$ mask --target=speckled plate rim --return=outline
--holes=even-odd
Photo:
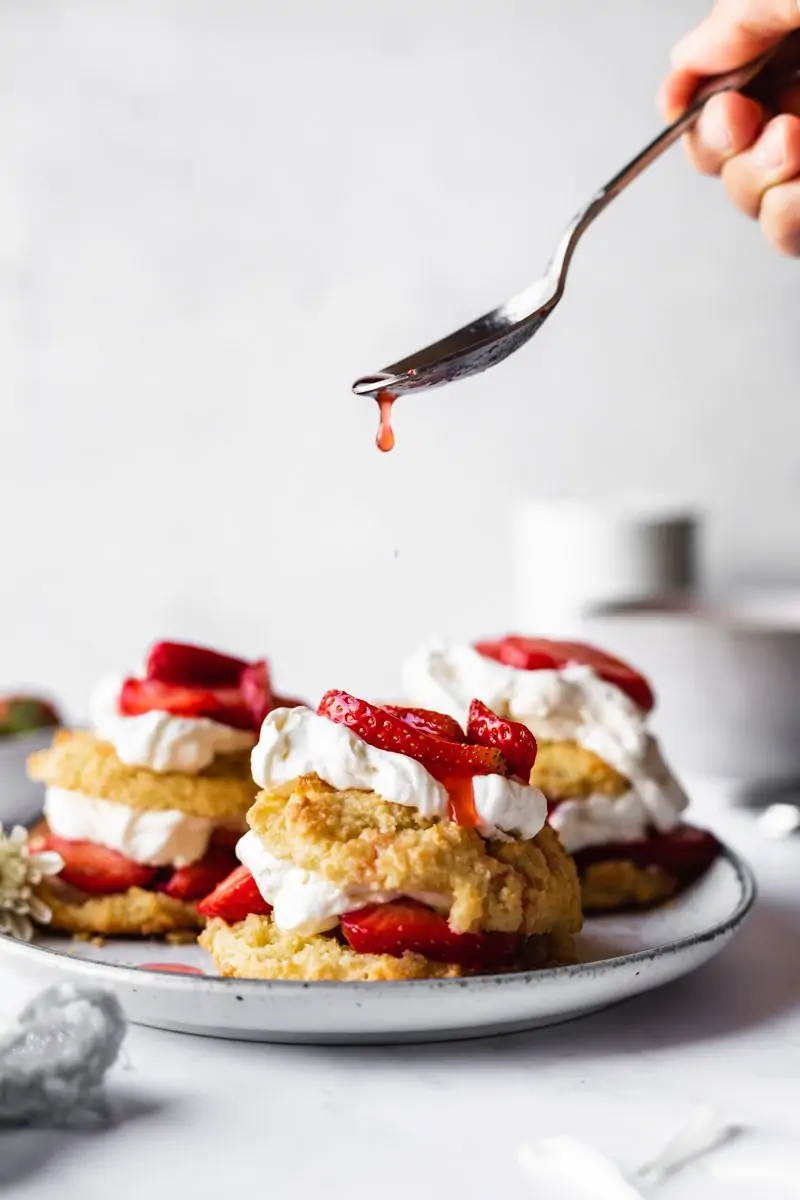
[[[266,991],[278,991],[284,996],[309,990],[360,995],[390,988],[393,998],[410,989],[414,994],[467,987],[472,991],[503,986],[515,986],[556,980],[585,979],[596,974],[628,969],[730,936],[741,924],[755,903],[758,891],[753,871],[744,859],[722,842],[719,858],[724,858],[733,869],[740,891],[738,903],[727,917],[696,933],[646,949],[589,962],[525,972],[475,975],[444,979],[384,982],[348,981],[293,981],[250,979],[150,971],[146,972],[148,990],[153,992],[190,994],[195,991],[226,993],[229,989],[239,993],[263,995]],[[71,973],[85,977],[88,984],[110,978],[141,987],[143,973],[141,967],[77,958],[54,948],[18,941],[0,933],[0,957],[29,963],[44,956],[68,960]]]

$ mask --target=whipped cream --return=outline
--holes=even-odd
[[[647,728],[647,716],[622,689],[600,678],[590,667],[576,664],[557,670],[521,670],[482,656],[470,646],[435,643],[420,648],[406,663],[402,672],[405,693],[411,703],[445,712],[465,724],[471,699],[478,698],[500,715],[527,725],[538,739],[575,742],[594,753],[628,779],[640,813],[638,838],[650,824],[663,832],[675,826],[689,801],[663,760],[658,745]],[[631,828],[630,807],[616,801],[601,815],[596,805],[595,840],[584,845],[624,839],[625,830]],[[556,818],[562,804],[551,817],[551,823],[558,829]],[[572,821],[571,808],[559,820]],[[566,804],[584,804],[576,800]]]
[[[112,744],[119,759],[127,765],[145,767],[157,773],[175,772],[195,775],[210,765],[216,756],[251,749],[257,738],[253,732],[233,728],[210,719],[180,717],[165,712],[153,711],[134,716],[126,716],[119,712],[118,702],[123,680],[119,678],[104,680],[95,690],[90,700],[90,717],[95,733],[99,738]]]
[[[327,931],[337,926],[341,915],[373,903],[387,903],[399,898],[402,893],[381,890],[362,885],[336,886],[318,873],[301,869],[289,861],[277,859],[265,847],[255,832],[249,830],[237,844],[236,853],[240,860],[250,871],[263,898],[273,906],[273,919],[276,926],[283,931],[308,936]],[[429,893],[410,893],[412,898],[445,913],[450,909],[452,898]]]
[[[355,789],[373,791],[386,801],[417,809],[425,817],[449,819],[449,797],[446,789],[416,759],[369,745],[344,725],[333,722],[303,707],[275,709],[263,722],[259,740],[252,753],[252,773],[257,784],[264,788],[278,788],[306,774],[315,774],[337,790]],[[485,837],[511,835],[525,839],[533,838],[543,828],[547,812],[546,801],[540,790],[501,775],[477,775],[472,778],[475,809],[479,819],[478,831]]]
[[[117,851],[136,862],[154,866],[186,866],[202,858],[206,852],[212,833],[222,823],[174,810],[142,810],[63,788],[48,787],[45,794],[44,813],[51,831],[58,836],[77,841],[92,841]]]
[[[636,792],[629,792],[617,798],[595,793],[583,799],[562,801],[550,814],[549,823],[558,833],[567,854],[576,854],[583,849],[612,843],[637,841],[647,836],[650,827],[653,823],[649,812]]]

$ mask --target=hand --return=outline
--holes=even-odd
[[[720,176],[733,203],[748,216],[759,220],[766,238],[778,251],[800,257],[800,80],[779,95],[770,110],[750,98],[732,92],[710,98],[686,143],[691,162],[703,173]],[[718,0],[711,14],[675,47],[672,54],[673,71],[661,87],[659,103],[668,120],[674,120],[686,108],[703,77],[737,67],[776,44],[792,30],[800,28],[800,0]]]

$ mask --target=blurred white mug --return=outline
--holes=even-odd
[[[697,537],[701,518],[690,508],[652,499],[591,502],[534,499],[517,506],[512,519],[515,623],[519,631],[560,636],[578,635],[584,618],[599,606],[610,603],[643,600],[690,592],[696,584]]]

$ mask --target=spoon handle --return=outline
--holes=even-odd
[[[800,30],[743,66],[708,79],[699,87],[691,104],[675,121],[664,129],[638,154],[601,188],[583,209],[573,218],[548,269],[548,275],[558,280],[557,297],[563,292],[566,273],[577,242],[594,219],[632,182],[696,123],[706,102],[715,95],[730,91],[743,91],[747,94],[758,93],[762,82],[772,93],[800,77]],[[768,69],[777,56],[785,61],[785,68],[771,77]]]

